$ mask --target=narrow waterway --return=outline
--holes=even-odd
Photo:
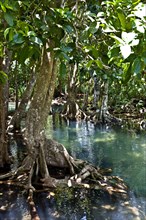
[[[146,219],[146,135],[139,135],[132,132],[130,133],[119,130],[115,130],[107,128],[98,129],[90,122],[87,123],[83,121],[79,122],[69,122],[64,120],[60,120],[59,117],[52,121],[52,116],[49,116],[46,134],[49,138],[53,138],[64,145],[73,157],[87,160],[98,166],[103,167],[112,168],[113,172],[112,175],[117,175],[124,179],[128,186],[130,193],[128,201],[112,201],[109,196],[98,191],[85,189],[86,190],[76,190],[71,188],[67,189],[59,189],[54,192],[50,191],[45,193],[37,193],[35,196],[35,203],[41,220],[105,220],[135,220],[142,220]],[[22,220],[30,220],[29,211],[26,201],[25,195],[18,189],[5,188],[1,186],[0,191],[0,220]],[[22,156],[21,142],[16,141],[12,138],[11,148],[10,146],[11,153],[15,156],[16,160]]]
[[[146,196],[146,135],[139,135],[132,132],[125,132],[121,130],[105,129],[96,129],[92,123],[83,121],[77,122],[72,122],[52,123],[48,122],[47,136],[52,137],[56,140],[64,145],[67,149],[74,157],[87,160],[91,162],[96,165],[104,167],[109,167],[113,169],[113,174],[122,177],[129,185],[131,190],[135,192],[139,196]]]

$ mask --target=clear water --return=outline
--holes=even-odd
[[[94,125],[89,122],[87,123],[83,121],[79,122],[70,122],[67,124],[52,124],[49,120],[48,122],[47,136],[52,137],[59,142],[63,144],[74,157],[87,160],[91,162],[96,165],[103,167],[110,167],[113,171],[113,175],[117,175],[123,178],[127,183],[132,191],[133,191],[139,196],[146,196],[146,135],[140,135],[133,133],[124,132],[120,130],[116,131],[108,128],[104,129],[95,129]]]
[[[7,185],[0,185],[0,220],[30,220],[31,218],[29,212],[29,207],[27,203],[27,197],[22,194],[22,190],[20,188]]]
[[[67,122],[56,117],[53,121],[51,115],[48,119],[48,125],[46,133],[49,138],[53,138],[64,145],[73,157],[87,160],[102,167],[108,167],[112,168],[113,172],[112,174],[122,177],[129,186],[130,196],[127,201],[114,201],[108,196],[97,191],[84,189],[85,190],[79,190],[70,188],[66,189],[59,189],[54,192],[39,193],[35,195],[35,203],[41,220],[110,220],[142,220],[146,219],[146,139],[146,135],[138,135],[134,133],[127,133],[122,131],[109,129],[95,129],[92,123],[87,123],[83,121],[79,122]],[[26,203],[25,197],[14,190],[17,196],[11,196],[9,193],[8,200],[9,205],[4,212],[1,208],[5,200],[4,193],[7,198],[7,189],[0,188],[0,220],[2,219],[11,220],[20,219],[27,220],[32,218],[28,215],[29,209]],[[20,149],[17,142],[13,141],[12,143],[11,150],[19,158]],[[18,218],[13,217],[18,215]]]

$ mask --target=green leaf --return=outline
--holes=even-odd
[[[98,58],[98,60],[95,60],[95,62],[100,69],[103,69],[103,65],[102,60],[101,62]]]
[[[4,53],[4,46],[1,42],[0,44],[0,57],[3,57]]]
[[[123,76],[123,83],[125,84],[130,80],[132,73],[131,68],[131,64],[129,63],[124,63],[123,66],[124,75]]]
[[[92,22],[90,26],[89,31],[90,33],[94,34],[98,31],[99,27],[99,22]]]
[[[30,46],[25,44],[24,44],[19,51],[18,56],[17,58],[20,63],[26,63],[24,62],[28,59],[32,61],[32,62],[36,60],[40,57],[40,51],[38,45],[34,45],[36,44]]]
[[[17,44],[22,44],[24,41],[24,36],[23,38],[22,34],[18,33],[16,34],[15,34],[13,38],[13,42]]]
[[[92,49],[92,53],[94,58],[97,59],[99,57],[99,53],[98,49],[96,49],[93,45]]]
[[[6,1],[5,2],[5,7],[8,9],[15,11],[16,10],[15,5],[10,5],[10,2]]]
[[[60,71],[59,69],[60,76],[62,76],[66,74],[66,67],[65,63],[61,62],[60,67]]]
[[[86,65],[87,68],[90,68],[94,61],[95,60],[90,60]]]
[[[137,57],[134,61],[132,65],[132,72],[135,74],[141,73],[141,70],[142,72],[144,65],[144,61],[140,58],[142,57]]]
[[[13,39],[13,37],[15,33],[13,28],[10,28],[9,33],[9,41],[12,41]]]
[[[4,32],[4,38],[7,39],[8,38],[10,42],[11,41],[13,40],[13,37],[15,33],[14,32],[15,30],[11,27],[9,28],[7,28]],[[7,36],[8,34],[8,37]]]
[[[65,25],[64,27],[63,25],[64,30],[68,33],[73,33],[74,31],[73,27],[69,25]]]
[[[43,44],[40,38],[33,36],[30,38],[31,41],[39,45],[43,45]]]
[[[115,35],[111,34],[110,37],[116,40],[117,43],[122,45],[123,43],[123,46],[125,42],[120,38]]]
[[[66,53],[70,53],[73,49],[71,47],[63,45],[61,48],[62,51]]]
[[[7,28],[4,32],[4,38],[6,39],[7,36],[11,28]]]
[[[3,84],[7,81],[8,77],[6,73],[4,71],[0,71],[0,83]]]
[[[118,13],[118,17],[120,21],[122,28],[125,29],[126,25],[126,19],[124,13],[120,12]]]
[[[143,51],[142,58],[144,62],[144,65],[146,65],[146,50],[144,53]]]
[[[6,12],[6,10],[5,6],[1,3],[0,4],[1,4],[1,8],[3,12]]]
[[[36,36],[36,33],[34,31],[30,31],[26,34],[29,36]]]
[[[27,59],[31,56],[32,58],[33,52],[32,53],[33,48],[32,46],[30,47],[26,45],[24,45],[24,46],[20,51],[19,49],[18,57],[19,58],[17,58],[20,63],[24,63],[26,59]]]
[[[109,58],[118,57],[119,55],[119,51],[120,53],[119,47],[113,47],[109,50],[108,55]]]
[[[70,61],[70,58],[65,52],[61,51],[60,53],[59,49],[56,54],[56,56],[60,58],[61,60],[65,60]]]
[[[24,35],[28,36],[29,29],[30,25],[26,22],[22,21],[17,21],[17,24],[19,28],[23,33]]]
[[[10,26],[13,26],[14,22],[14,21],[13,17],[11,13],[6,12],[4,15],[4,17],[7,22]]]
[[[70,57],[64,52],[60,53],[62,54],[65,60],[70,61]]]

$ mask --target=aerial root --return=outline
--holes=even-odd
[[[124,198],[128,197],[127,196],[127,186],[126,186],[121,178],[114,176],[105,176],[101,174],[100,173],[100,169],[96,168],[89,164],[88,165],[84,165],[86,166],[80,171],[80,173],[75,175],[70,178],[71,181],[70,186],[74,185],[77,186],[81,186],[96,189],[101,189],[106,191],[111,195],[115,195],[120,196],[120,195]]]

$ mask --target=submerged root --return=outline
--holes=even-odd
[[[49,139],[49,140],[45,139],[43,149],[45,149],[44,154],[40,153],[42,150],[35,156],[28,155],[24,160],[21,166],[17,170],[4,175],[0,175],[0,179],[4,179],[11,178],[14,182],[23,183],[25,190],[30,192],[35,191],[32,180],[36,179],[37,174],[37,181],[41,185],[46,188],[67,187],[85,187],[95,189],[101,189],[107,192],[111,195],[117,195],[122,197],[126,197],[128,191],[127,187],[124,183],[123,180],[115,176],[110,176],[106,175],[107,169],[104,174],[104,170],[94,166],[86,161],[81,160],[72,158],[68,153],[64,146],[53,140]],[[59,173],[58,178],[55,172],[53,175],[45,171],[51,166],[55,171],[60,169],[64,172],[60,179]],[[42,165],[46,163],[46,168],[42,170]],[[38,163],[39,160],[43,160],[43,162]],[[71,172],[66,173],[66,169]]]
[[[108,192],[111,196],[112,195],[126,199],[125,198],[127,197],[127,193],[128,189],[123,180],[122,179],[115,176],[108,176],[103,174],[103,169],[100,170],[98,167],[95,167],[91,164],[87,162],[80,160],[74,160],[74,164],[76,164],[76,174],[72,176],[66,176],[64,179],[48,178],[43,179],[43,186],[46,187],[50,188],[63,187],[70,187],[83,188],[83,187],[92,189],[101,190]],[[104,172],[107,173],[107,170]]]
[[[33,195],[33,190],[31,189],[29,190],[28,199],[27,198],[30,209],[31,219],[34,220],[40,220],[39,216],[37,212],[37,209],[34,202]]]

